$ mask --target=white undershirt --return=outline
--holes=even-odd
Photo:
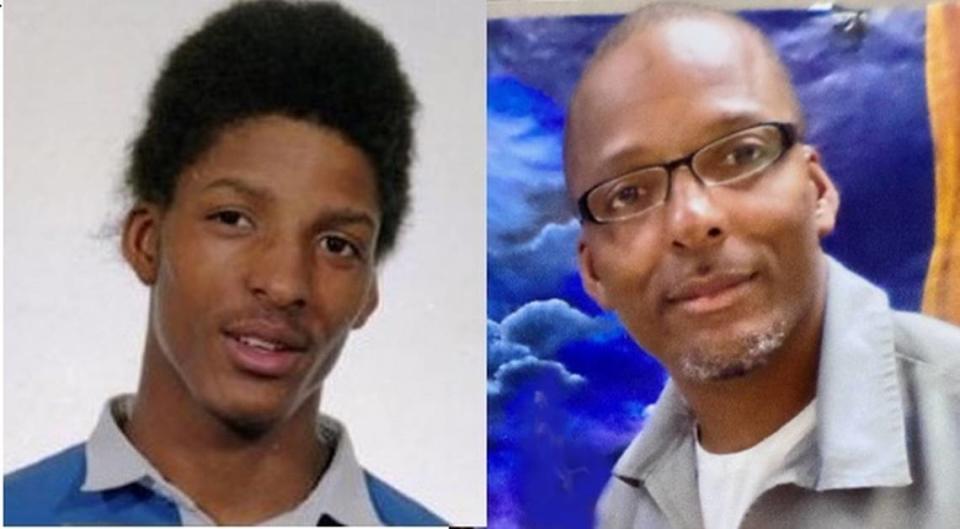
[[[762,493],[777,485],[794,480],[792,462],[786,460],[787,455],[813,431],[816,422],[815,399],[778,430],[754,446],[739,452],[724,454],[713,454],[704,449],[698,439],[696,446],[698,481],[702,515],[705,529],[736,529],[751,505]]]

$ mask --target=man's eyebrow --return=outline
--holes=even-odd
[[[718,139],[726,134],[761,123],[777,121],[770,116],[766,116],[758,112],[750,111],[733,111],[724,113],[700,127],[704,137],[700,139],[701,143],[691,148],[699,148],[714,140]],[[626,145],[617,150],[604,162],[603,167],[609,170],[613,170],[634,160],[645,157],[651,150],[648,146],[640,145]]]
[[[377,228],[378,224],[374,217],[368,212],[353,208],[345,207],[341,208],[332,208],[322,211],[317,217],[314,223],[318,230],[326,228],[355,224],[362,224],[367,226],[374,231]]]
[[[730,112],[722,115],[708,124],[707,129],[711,132],[717,135],[721,135],[734,132],[740,129],[763,123],[779,121],[771,116],[762,114],[755,112]]]
[[[271,194],[265,189],[234,177],[222,177],[214,180],[203,186],[202,192],[223,188],[229,189],[253,199],[260,201],[270,201],[272,198]]]
[[[699,139],[703,145],[731,133],[763,123],[785,121],[790,123],[794,119],[778,119],[774,116],[764,112],[762,108],[748,108],[746,109],[731,109],[727,111],[722,111],[716,116],[701,125],[699,129],[703,137]]]

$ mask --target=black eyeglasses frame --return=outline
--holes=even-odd
[[[751,129],[766,126],[773,126],[780,132],[783,146],[780,155],[770,163],[768,167],[780,161],[787,152],[800,141],[799,132],[795,124],[787,122],[770,121],[756,123],[728,133],[702,145],[684,157],[663,163],[650,165],[632,169],[628,174],[650,169],[659,168],[665,169],[668,175],[667,190],[667,199],[669,198],[673,180],[673,174],[676,169],[684,165],[688,167],[692,175],[702,184],[706,185],[702,178],[695,171],[692,164],[693,158],[704,149],[717,143],[727,138]],[[630,216],[623,219],[600,221],[589,211],[588,196],[598,188],[625,175],[619,175],[598,183],[587,190],[578,198],[577,205],[581,222],[588,222],[596,224],[604,224],[613,223],[635,217]],[[648,209],[638,214],[644,214]]]

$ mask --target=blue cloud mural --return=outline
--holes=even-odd
[[[612,315],[603,313],[584,292],[577,272],[576,251],[579,224],[564,191],[562,168],[562,131],[565,105],[580,71],[601,36],[620,19],[614,15],[493,20],[488,23],[488,405],[489,527],[500,529],[584,529],[592,526],[593,508],[615,460],[640,428],[667,378],[658,363],[638,348]],[[842,18],[822,11],[776,10],[744,13],[767,33],[784,55],[809,118],[809,140],[821,150],[826,166],[843,193],[839,228],[825,243],[829,252],[854,269],[887,288],[896,307],[917,309],[933,237],[932,151],[924,91],[922,10],[872,11],[864,33],[841,32]]]

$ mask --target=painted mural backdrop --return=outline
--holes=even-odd
[[[602,35],[620,19],[616,15],[493,20],[488,23],[488,391],[489,527],[500,529],[578,529],[591,527],[593,507],[614,462],[638,430],[666,380],[662,368],[627,337],[615,317],[600,310],[583,292],[576,269],[575,248],[579,225],[563,191],[561,148],[565,106],[579,72]],[[843,196],[837,230],[823,243],[830,254],[886,289],[895,307],[913,310],[938,303],[940,315],[960,314],[956,298],[924,299],[924,284],[932,293],[944,293],[960,269],[956,232],[957,166],[960,70],[950,49],[960,49],[960,38],[951,27],[960,27],[957,4],[921,10],[894,10],[860,13],[790,10],[744,12],[773,40],[791,71],[810,124],[807,141],[818,147]],[[940,91],[926,83],[929,71],[942,78]],[[953,135],[953,143],[935,135]]]

